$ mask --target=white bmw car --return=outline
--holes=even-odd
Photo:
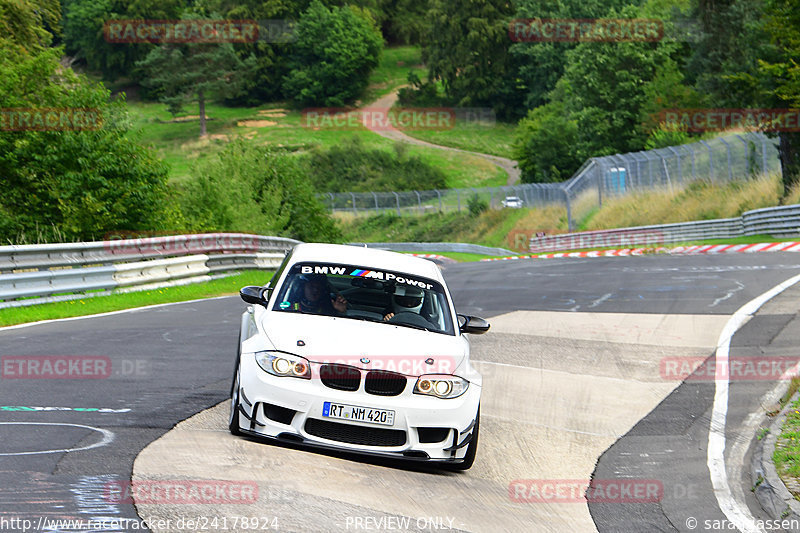
[[[490,327],[482,318],[457,315],[440,269],[431,261],[397,253],[342,245],[300,244],[288,254],[267,287],[244,287],[240,297],[250,305],[242,316],[239,351],[231,390],[230,432],[353,452],[431,462],[462,471],[473,464],[477,450],[482,377],[470,364],[468,333],[485,333]]]

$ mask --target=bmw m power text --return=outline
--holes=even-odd
[[[246,287],[241,290],[242,299],[250,305],[242,315],[239,350],[233,379],[229,425],[231,432],[368,454],[439,463],[453,469],[468,469],[475,461],[480,420],[481,376],[470,364],[470,345],[465,333],[485,333],[490,327],[482,318],[457,315],[439,266],[428,260],[391,252],[328,244],[301,244],[288,254],[268,287]]]

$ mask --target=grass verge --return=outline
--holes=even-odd
[[[27,307],[0,309],[0,326],[5,326],[51,319],[74,317],[108,312],[158,304],[177,302],[220,296],[237,294],[241,287],[249,285],[265,285],[272,276],[272,272],[258,271],[247,271],[232,276],[207,282],[166,288],[108,295],[53,303],[39,304]]]
[[[438,130],[412,129],[403,129],[404,133],[412,137],[435,144],[476,152],[489,154],[506,158],[513,159],[513,145],[515,141],[516,125],[502,122],[486,123],[460,120],[455,122],[453,129]]]
[[[141,142],[152,145],[159,157],[170,165],[170,181],[180,182],[190,179],[193,167],[196,163],[215,156],[232,140],[242,138],[245,142],[303,153],[316,146],[326,148],[340,144],[345,137],[358,137],[364,147],[392,152],[395,141],[379,136],[360,125],[344,129],[333,126],[315,126],[305,121],[301,112],[272,105],[266,105],[254,108],[228,108],[212,103],[207,106],[208,135],[200,139],[197,119],[188,114],[173,120],[163,103],[129,103],[135,130],[139,131]],[[418,156],[425,162],[442,170],[445,174],[448,188],[498,186],[507,183],[507,173],[484,158],[427,147],[408,146],[408,154]]]
[[[800,500],[800,492],[798,488],[800,484],[800,399],[792,402],[776,442],[776,446],[772,456],[777,472],[795,498]]]
[[[365,103],[373,101],[408,83],[408,75],[411,70],[421,79],[425,79],[427,75],[427,68],[422,64],[421,55],[421,48],[417,46],[394,46],[383,50],[379,65],[370,75],[368,87],[364,99]]]

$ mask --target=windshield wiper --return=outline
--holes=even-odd
[[[426,327],[413,324],[398,322],[390,324],[400,326],[421,330],[432,332],[436,332],[437,331]]]

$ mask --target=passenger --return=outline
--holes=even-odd
[[[324,274],[301,275],[302,285],[302,293],[299,301],[292,303],[292,310],[313,314],[333,316],[345,314],[347,309],[347,301],[341,294],[337,294],[335,298],[330,298],[331,294],[327,278]]]

